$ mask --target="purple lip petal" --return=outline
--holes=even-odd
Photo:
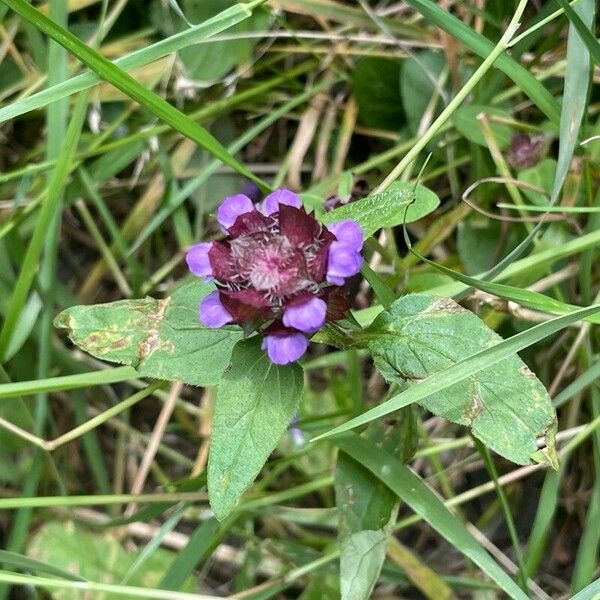
[[[359,272],[363,260],[361,255],[355,250],[353,246],[343,242],[333,242],[330,247],[328,257],[327,280],[337,285],[343,285],[338,281],[342,278],[346,278],[354,275]]]
[[[209,252],[212,247],[213,243],[199,243],[191,247],[190,247],[186,255],[186,261],[189,268],[192,273],[207,280],[212,279],[213,273],[209,258]]]
[[[267,351],[268,356],[273,363],[281,365],[288,364],[297,360],[306,352],[308,345],[308,339],[301,333],[294,333],[283,335],[268,335],[264,337],[262,348]]]
[[[217,219],[226,234],[226,230],[233,226],[238,216],[252,211],[254,207],[252,200],[245,195],[241,194],[236,195],[225,198],[217,210]]]
[[[286,327],[290,327],[308,333],[312,333],[318,330],[324,325],[327,311],[327,304],[320,298],[314,297],[303,303],[290,306],[285,309],[283,317],[283,323]]]
[[[262,204],[261,208],[261,212],[267,216],[279,211],[279,205],[281,204],[295,207],[299,209],[302,205],[300,198],[295,192],[284,188],[280,188],[268,195],[267,195]]]
[[[199,313],[201,322],[207,327],[212,328],[218,328],[233,321],[232,316],[223,305],[220,300],[219,291],[214,291],[205,297],[201,304]]]
[[[362,248],[364,241],[364,237],[363,232],[359,224],[352,220],[348,219],[327,225],[327,229],[334,234],[337,240],[353,247],[356,252],[359,252]]]

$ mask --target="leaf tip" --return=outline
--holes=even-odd
[[[559,459],[556,447],[556,443],[557,422],[555,418],[550,426],[546,430],[544,436],[545,446],[539,449],[531,454],[531,459],[533,462],[547,465],[557,472],[559,469]]]

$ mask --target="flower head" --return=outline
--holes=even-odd
[[[350,219],[324,226],[304,209],[298,195],[288,189],[278,189],[267,196],[261,204],[255,205],[249,197],[239,194],[226,198],[217,210],[217,219],[226,237],[221,241],[199,243],[189,249],[186,258],[190,271],[208,281],[214,280],[218,289],[205,297],[200,307],[200,320],[207,327],[217,328],[230,323],[241,325],[247,330],[257,329],[263,337],[263,348],[275,364],[286,364],[301,358],[308,346],[308,336],[320,329],[327,321],[341,319],[349,307],[343,288],[346,279],[359,272],[362,261],[363,234],[359,225]]]

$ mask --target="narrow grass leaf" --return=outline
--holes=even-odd
[[[436,25],[469,48],[481,57],[486,58],[494,48],[494,44],[482,35],[472,29],[458,18],[431,0],[406,0],[407,4],[422,14],[428,20]],[[519,64],[507,54],[503,54],[495,61],[495,66],[506,74],[545,114],[549,120],[555,123],[559,123],[559,107],[554,97],[528,70]]]
[[[201,23],[142,49],[137,50],[115,60],[113,64],[126,71],[142,66],[209,38],[227,29],[249,17],[256,6],[262,4],[265,0],[258,0],[248,3],[240,3],[228,8],[217,15]],[[101,82],[102,78],[94,72],[87,72],[71,78],[61,83],[49,87],[28,97],[21,98],[6,106],[0,108],[0,123],[45,106],[60,99],[89,88]]]
[[[153,92],[147,89],[124,71],[87,45],[74,35],[57,24],[23,0],[1,0],[18,14],[55,40],[106,81],[110,83],[182,134],[210,152],[213,156],[229,166],[242,175],[253,181],[264,191],[270,191],[270,186],[251,172],[223,147],[215,137],[193,120]]]
[[[590,29],[593,22],[589,20],[590,14],[593,19],[594,9],[594,1],[591,0],[579,2],[574,9],[566,0],[555,0],[557,4],[561,6],[569,20],[576,30],[583,43],[596,64],[600,66],[600,44]]]
[[[353,433],[347,433],[335,437],[332,441],[341,449],[366,468],[390,488],[404,502],[456,548],[469,558],[500,586],[511,598],[522,600],[528,598],[524,593],[490,556],[468,531],[458,518],[445,507],[443,503],[421,478],[387,452],[369,441]]]
[[[36,573],[43,573],[74,581],[86,581],[85,579],[69,571],[58,568],[50,564],[30,558],[21,554],[16,553],[3,550],[0,550],[0,564],[18,569]]]

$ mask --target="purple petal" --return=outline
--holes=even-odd
[[[290,306],[285,309],[283,317],[283,325],[294,328],[307,333],[311,333],[316,331],[324,325],[327,311],[327,304],[320,298],[313,297],[307,301],[300,304]]]
[[[359,273],[363,258],[355,249],[355,247],[344,242],[333,242],[329,249],[327,273],[327,281],[336,285],[343,285],[343,279]]]
[[[308,346],[308,339],[301,333],[294,333],[283,335],[268,335],[264,337],[262,348],[267,351],[268,356],[273,363],[283,365],[296,361],[305,353]]]
[[[238,194],[236,195],[225,198],[217,210],[217,219],[222,228],[226,230],[233,226],[238,216],[250,212],[255,208],[250,198],[242,194]]]
[[[218,291],[214,291],[205,297],[201,304],[199,313],[201,322],[207,327],[212,328],[218,328],[233,321],[233,317],[221,303]]]
[[[262,204],[261,211],[263,214],[268,215],[279,211],[279,205],[281,204],[295,207],[299,209],[302,205],[299,195],[285,188],[280,188],[268,195],[267,195]]]
[[[362,249],[364,238],[363,232],[359,224],[353,220],[347,219],[328,225],[327,228],[336,237],[337,241],[342,242],[351,246],[358,252]]]
[[[186,254],[186,261],[189,268],[192,273],[207,280],[212,279],[213,273],[208,254],[213,245],[212,242],[198,243],[190,248]]]

